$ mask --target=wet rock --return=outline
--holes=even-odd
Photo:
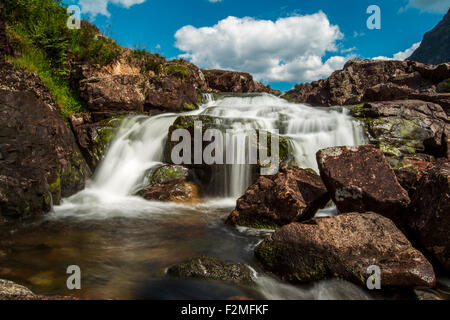
[[[255,249],[255,255],[265,268],[287,281],[295,283],[300,283],[338,277],[365,287],[368,279],[373,273],[368,271],[369,266],[378,266],[381,270],[381,287],[414,287],[418,286],[433,287],[436,282],[433,267],[419,251],[413,248],[411,244],[407,239],[396,227],[392,221],[380,215],[373,213],[349,213],[327,218],[316,218],[304,223],[293,223],[283,227],[277,231]]]
[[[413,195],[408,218],[408,225],[422,246],[430,253],[442,264],[447,271],[450,271],[450,237],[449,233],[450,219],[450,162],[442,160],[429,166],[426,170],[419,182]]]
[[[168,274],[175,277],[184,278],[190,278],[206,280],[213,280],[237,284],[240,285],[252,285],[253,283],[250,269],[245,264],[237,264],[224,262],[212,257],[204,256],[200,256],[200,257],[192,259],[177,265],[170,267],[167,271]]]
[[[340,212],[344,213],[349,212],[367,212],[372,211],[384,215],[400,224],[402,223],[403,216],[410,202],[410,199],[407,193],[400,185],[393,171],[381,150],[369,145],[368,146],[348,147],[338,147],[322,150],[317,153],[317,159],[322,179]]]
[[[202,70],[205,76],[208,86],[212,89],[219,92],[240,93],[263,92],[271,93],[275,94],[280,93],[275,90],[269,89],[271,88],[264,86],[261,82],[254,81],[253,76],[247,73],[223,70],[211,69]]]
[[[143,189],[138,194],[147,200],[169,202],[188,203],[192,203],[199,202],[201,197],[201,189],[196,183],[190,182],[183,178],[184,179],[171,180],[167,182],[152,185]]]
[[[55,296],[51,297],[47,296],[37,295],[27,288],[17,284],[13,282],[0,279],[0,300],[78,300],[72,297],[61,297]]]
[[[159,184],[165,183],[185,178],[188,178],[189,174],[189,169],[185,167],[181,166],[171,165],[167,165],[154,170],[148,180],[150,185]]]
[[[368,103],[351,107],[351,113],[364,124],[366,131],[372,142],[380,147],[386,155],[390,156],[399,157],[406,154],[425,153],[436,156],[446,156],[448,145],[447,139],[450,135],[450,119],[439,104],[417,100],[397,100],[395,101],[387,101]]]
[[[126,116],[126,114],[119,114],[97,122],[93,122],[93,115],[88,113],[83,113],[81,114],[75,114],[70,117],[70,121],[78,144],[84,156],[92,171],[95,171],[98,165],[103,158],[107,149],[117,130]]]
[[[261,176],[246,192],[237,202],[236,208],[228,218],[227,223],[235,225],[257,228],[271,229],[296,221],[303,221],[312,218],[318,210],[324,207],[330,199],[329,195],[320,177],[316,173],[311,170],[306,170],[297,168],[283,167],[276,176]]]
[[[2,156],[0,162],[0,214],[6,217],[22,218],[39,215],[48,212],[52,203],[59,204],[60,199],[71,195],[84,188],[85,180],[90,177],[91,172],[75,142],[74,136],[59,114],[59,110],[48,89],[38,77],[33,74],[15,69],[10,64],[5,64],[0,67],[0,152]]]

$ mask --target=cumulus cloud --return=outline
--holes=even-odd
[[[243,18],[229,17],[220,21],[215,26],[198,28],[191,26],[186,26],[177,31],[175,35],[177,48],[184,52],[181,56],[204,68],[219,68],[243,71],[251,73],[259,80],[300,82],[314,80],[327,76],[336,69],[341,69],[350,56],[332,56],[324,62],[324,56],[329,52],[338,52],[338,41],[344,37],[337,26],[331,24],[325,14],[321,11],[315,14],[282,18],[275,21],[267,20],[259,20],[247,17]]]
[[[410,8],[410,7],[419,9],[423,11],[429,12],[440,13],[445,13],[448,11],[450,4],[449,5],[449,0],[409,0],[409,1],[405,9]]]
[[[79,5],[81,6],[82,12],[90,14],[94,17],[99,14],[104,15],[108,17],[111,15],[108,10],[108,6],[111,2],[111,4],[120,5],[126,8],[128,8],[134,5],[143,3],[147,0],[79,0]]]
[[[420,46],[421,42],[417,42],[419,43],[415,43],[409,48],[404,51],[401,51],[395,54],[394,54],[392,58],[388,57],[381,56],[373,58],[375,60],[405,60],[411,56],[416,49]]]

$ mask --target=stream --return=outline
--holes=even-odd
[[[255,230],[225,226],[224,221],[234,208],[238,197],[242,195],[254,179],[248,166],[233,165],[225,171],[225,179],[207,188],[215,191],[200,203],[191,205],[146,201],[133,195],[142,187],[145,173],[163,163],[163,152],[168,130],[179,114],[165,114],[152,117],[140,116],[125,119],[118,130],[94,176],[84,190],[65,200],[47,216],[38,221],[17,224],[7,232],[0,230],[0,278],[11,280],[28,287],[37,294],[52,295],[68,295],[86,299],[225,299],[238,296],[259,299],[368,299],[377,298],[375,294],[342,280],[329,280],[298,286],[287,284],[263,272],[253,256],[253,250],[271,230]],[[297,164],[302,167],[317,170],[315,155],[318,150],[332,146],[365,144],[366,140],[362,127],[342,108],[313,108],[307,105],[291,103],[269,94],[248,95],[223,97],[215,100],[212,95],[205,96],[205,102],[199,109],[182,115],[210,115],[230,122],[237,139],[233,139],[233,147],[240,151],[239,136],[248,129],[278,130],[281,136],[289,138],[291,150]],[[204,254],[228,261],[245,263],[252,268],[256,285],[248,288],[211,281],[184,280],[169,277],[165,272],[168,266]],[[82,289],[71,291],[66,288],[67,268],[70,264],[81,267]],[[317,212],[319,217],[337,213],[333,206]],[[236,152],[237,158],[243,153]]]

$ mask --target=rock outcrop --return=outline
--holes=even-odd
[[[443,93],[440,84],[450,78],[450,64],[443,64],[436,66],[423,64],[411,61],[384,61],[355,59],[346,63],[343,70],[335,71],[329,78],[306,84],[298,85],[293,89],[287,92],[284,97],[292,101],[307,103],[318,106],[347,105],[353,105],[370,102],[413,99],[436,103],[440,105],[448,114],[450,110],[450,94],[445,89]]]
[[[440,23],[432,30],[426,33],[420,45],[408,59],[408,60],[417,61],[422,63],[433,64],[439,64],[447,62],[450,62],[450,8],[449,10]]]
[[[255,228],[272,229],[296,221],[304,221],[314,217],[315,213],[329,202],[330,197],[320,177],[313,171],[295,168],[283,167],[276,176],[261,176],[246,192],[237,202],[236,209],[232,212],[227,221],[230,224]]]
[[[185,278],[220,281],[240,285],[252,285],[253,281],[250,269],[243,264],[237,264],[224,262],[212,257],[205,256],[201,256],[168,268],[167,273],[172,276],[180,278]]]
[[[206,81],[210,89],[218,92],[237,93],[265,92],[268,93],[279,94],[279,91],[273,90],[259,82],[253,80],[253,76],[247,73],[223,70],[211,69],[204,69],[203,72],[205,76]]]
[[[381,150],[369,145],[368,146],[348,147],[338,147],[322,150],[317,153],[317,159],[322,179],[340,212],[344,213],[351,212],[360,212],[362,213],[371,211],[384,215],[400,224],[403,218],[410,201],[408,194],[399,184],[395,174]]]
[[[441,160],[429,166],[416,186],[416,190],[413,196],[408,219],[408,225],[422,246],[430,253],[444,266],[447,271],[450,271],[450,236],[449,232],[450,220],[450,162]]]
[[[378,266],[381,270],[381,287],[413,287],[420,286],[433,287],[436,282],[433,267],[419,251],[413,248],[411,244],[389,219],[374,213],[350,213],[327,218],[317,218],[304,223],[293,223],[278,230],[255,249],[255,256],[261,262],[265,269],[272,272],[288,282],[299,283],[313,281],[336,277],[342,278],[365,287],[368,279],[373,273],[368,271],[369,266]]]
[[[57,205],[61,198],[69,196],[83,188],[85,181],[92,174],[77,146],[72,133],[59,114],[58,108],[48,89],[40,79],[33,74],[19,70],[15,70],[10,64],[1,64],[0,70],[0,214],[7,217],[21,218],[39,215],[49,211],[52,202]]]
[[[126,114],[120,114],[109,116],[111,114],[85,113],[81,113],[79,114],[74,114],[70,116],[70,122],[79,147],[91,170],[94,171],[104,156],[108,146],[122,122]],[[103,116],[107,116],[108,118],[102,120]]]

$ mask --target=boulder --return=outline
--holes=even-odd
[[[450,219],[450,161],[441,160],[429,166],[421,178],[413,195],[408,218],[408,224],[413,234],[424,248],[435,257],[434,258],[442,264],[447,271],[450,271],[450,237],[449,233]]]
[[[168,165],[155,169],[157,170],[153,170],[147,179],[149,185],[160,184],[166,183],[185,178],[188,178],[189,174],[189,169],[185,167],[181,166],[173,165]]]
[[[265,268],[285,280],[295,283],[300,283],[338,277],[365,287],[368,279],[374,272],[367,269],[372,266],[378,266],[381,270],[381,287],[415,287],[420,286],[433,287],[436,282],[434,271],[432,266],[420,252],[414,248],[405,236],[396,227],[392,221],[380,215],[373,213],[349,213],[327,218],[316,218],[304,223],[293,223],[283,227],[277,231],[255,249],[255,255]]]
[[[236,208],[228,218],[227,223],[235,225],[257,228],[272,229],[296,221],[302,221],[307,220],[313,217],[319,209],[323,208],[329,201],[330,197],[321,179],[316,173],[311,170],[306,170],[297,168],[283,167],[276,176],[261,176],[246,192],[237,202]]]
[[[341,213],[353,212],[367,212],[372,211],[384,215],[389,218],[400,224],[402,220],[410,201],[408,194],[400,185],[393,170],[384,156],[382,151],[370,145],[365,146],[349,147],[340,147],[330,148],[322,150],[317,153],[317,159],[321,176],[332,198]]]
[[[195,279],[219,281],[231,283],[239,285],[252,285],[253,281],[250,269],[244,264],[227,263],[215,258],[206,256],[201,256],[168,268],[167,273],[172,276],[180,278],[188,278]]]
[[[48,89],[40,79],[32,73],[14,69],[10,64],[3,64],[0,69],[0,214],[7,217],[21,218],[43,214],[49,211],[52,203],[59,204],[61,198],[69,196],[84,188],[85,180],[91,176],[91,172],[75,142],[74,136],[59,114],[59,110]]]
[[[139,192],[139,195],[143,197],[144,199],[154,201],[172,202],[185,203],[194,203],[200,201],[201,191],[200,187],[196,183],[191,182],[184,178],[151,185],[145,188]]]
[[[368,103],[351,107],[351,113],[364,124],[367,133],[373,143],[378,145],[386,155],[397,157],[404,155],[419,153],[424,153],[440,157],[445,156],[448,148],[447,139],[450,135],[450,118],[444,111],[440,105],[431,102],[427,102],[419,100],[396,100],[394,101],[385,101]]]

